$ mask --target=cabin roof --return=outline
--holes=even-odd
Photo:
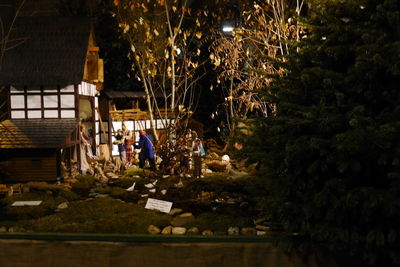
[[[90,19],[81,17],[18,17],[8,47],[10,48],[5,54],[3,61],[2,70],[0,73],[0,84],[7,85],[57,85],[78,84],[83,80],[84,68],[88,49],[91,30]]]
[[[145,92],[143,91],[125,91],[107,90],[103,90],[102,93],[103,93],[110,99],[116,99],[121,98],[128,99],[132,99],[145,97]],[[161,97],[163,96],[161,92],[155,92],[154,96],[157,97]]]
[[[9,149],[46,148],[60,148],[65,143],[65,139],[78,127],[79,121],[78,119],[33,119],[25,120],[18,119],[14,120],[6,120],[0,123],[0,149]]]

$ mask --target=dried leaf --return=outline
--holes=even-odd
[[[119,0],[114,0],[114,5],[117,6],[119,5]]]
[[[196,52],[196,55],[199,56],[201,52],[202,51],[198,48]]]
[[[196,22],[196,26],[199,27],[202,25],[200,23],[197,17]]]
[[[196,35],[196,36],[199,40],[202,36],[202,33],[201,32],[197,32]]]
[[[176,12],[177,8],[174,6],[172,6],[172,9],[174,13]]]

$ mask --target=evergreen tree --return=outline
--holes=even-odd
[[[296,232],[303,244],[325,247],[338,256],[349,256],[371,265],[386,266],[400,264],[399,244],[400,238],[400,30],[400,2],[396,0],[341,0],[311,1],[307,20],[309,33],[302,41],[298,52],[293,51],[285,66],[288,75],[276,78],[271,93],[265,96],[268,100],[277,103],[278,111],[277,116],[259,120],[255,123],[253,134],[245,139],[246,157],[260,161],[265,168],[265,176],[271,180],[271,194],[268,208],[271,212],[271,219],[280,223],[290,233]]]

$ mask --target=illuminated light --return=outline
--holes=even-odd
[[[226,33],[231,33],[234,29],[232,26],[228,25],[222,27],[222,31]]]

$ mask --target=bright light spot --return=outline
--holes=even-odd
[[[226,33],[231,33],[234,29],[232,26],[228,25],[222,27],[222,31]]]
[[[177,55],[180,55],[181,51],[181,49],[179,48],[176,49]]]

